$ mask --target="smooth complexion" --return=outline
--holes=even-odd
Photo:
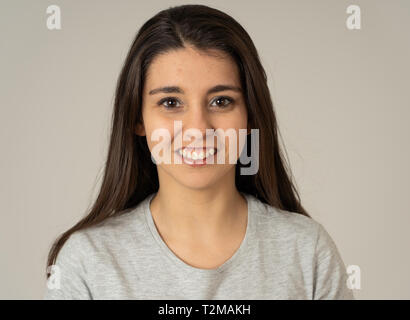
[[[159,183],[158,194],[152,199],[150,207],[155,224],[162,238],[169,248],[184,262],[194,267],[204,269],[213,269],[221,265],[233,255],[242,243],[247,228],[247,203],[235,186],[235,164],[230,164],[228,160],[223,163],[216,163],[193,167],[183,163],[157,164]],[[202,133],[202,138],[182,142],[183,147],[196,142],[206,145],[206,129],[235,129],[239,138],[239,129],[248,129],[248,119],[245,101],[239,78],[239,72],[235,63],[230,57],[219,51],[201,51],[188,45],[186,48],[174,50],[155,57],[148,69],[144,87],[142,113],[143,123],[136,128],[136,134],[146,135],[148,147],[151,151],[158,141],[150,141],[151,133],[158,128],[165,128],[171,133],[170,148],[174,150],[173,143],[177,135],[182,134],[189,128],[199,129]],[[182,132],[173,132],[174,120],[182,120]],[[229,153],[229,139],[224,144],[226,160]],[[238,159],[241,151],[238,146]],[[217,146],[216,137],[213,146]]]

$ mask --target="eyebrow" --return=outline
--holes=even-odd
[[[181,93],[183,94],[184,92],[180,87],[176,86],[164,86],[166,87],[162,87],[154,89],[148,92],[151,96],[152,95],[159,93]],[[207,94],[215,93],[217,92],[231,90],[231,91],[242,92],[242,90],[240,87],[228,85],[217,85],[207,90]]]

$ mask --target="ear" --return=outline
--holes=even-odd
[[[144,123],[137,123],[137,125],[135,129],[135,133],[140,136],[144,136],[146,135],[145,128],[143,124]]]

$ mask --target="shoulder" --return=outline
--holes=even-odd
[[[111,216],[92,226],[73,232],[64,244],[59,255],[67,256],[78,259],[83,258],[90,260],[93,258],[97,258],[115,251],[119,251],[128,243],[135,243],[138,238],[143,238],[146,226],[145,223],[145,217],[143,207],[145,199],[134,208],[119,212],[115,215]]]
[[[254,218],[259,236],[266,238],[272,238],[278,240],[284,241],[288,243],[292,243],[296,242],[301,245],[315,247],[319,237],[324,228],[319,222],[310,217],[308,217],[299,213],[277,208],[265,203],[253,196],[251,196],[252,201]]]
[[[294,252],[303,257],[311,257],[316,264],[327,259],[336,258],[340,260],[340,254],[334,240],[322,224],[313,218],[294,212],[277,208],[263,202],[251,195],[253,210],[253,214],[255,226],[256,236],[260,241],[269,241],[270,244],[275,245],[275,250],[283,250],[283,254],[288,254]]]
[[[290,266],[296,264],[301,266],[305,273],[307,279],[309,278],[313,284],[313,295],[314,299],[354,299],[352,292],[347,286],[347,278],[346,267],[337,246],[335,242],[323,225],[319,222],[310,217],[305,216],[301,214],[276,208],[262,202],[254,197],[256,223],[257,227],[257,238],[263,242],[268,239],[269,250],[273,251],[281,257],[290,262]]]

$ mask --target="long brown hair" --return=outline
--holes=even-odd
[[[103,179],[98,196],[89,213],[54,242],[48,256],[47,267],[55,263],[58,253],[65,242],[74,232],[97,224],[111,216],[117,215],[136,206],[150,194],[158,191],[159,184],[156,166],[152,160],[145,136],[136,135],[135,130],[137,123],[142,123],[142,95],[145,76],[148,68],[155,56],[173,49],[184,48],[184,44],[190,44],[201,50],[218,49],[230,55],[238,66],[248,112],[248,121],[250,128],[259,129],[259,169],[255,175],[239,175],[239,168],[243,165],[238,161],[236,165],[236,178],[235,183],[238,190],[255,196],[261,201],[274,207],[298,213],[310,217],[301,204],[300,198],[293,182],[291,173],[283,156],[278,139],[279,132],[267,82],[266,74],[252,40],[242,26],[230,16],[216,9],[203,5],[181,5],[162,10],[142,25],[134,39],[123,66],[117,83],[111,127],[111,134],[107,158],[105,165]]]

